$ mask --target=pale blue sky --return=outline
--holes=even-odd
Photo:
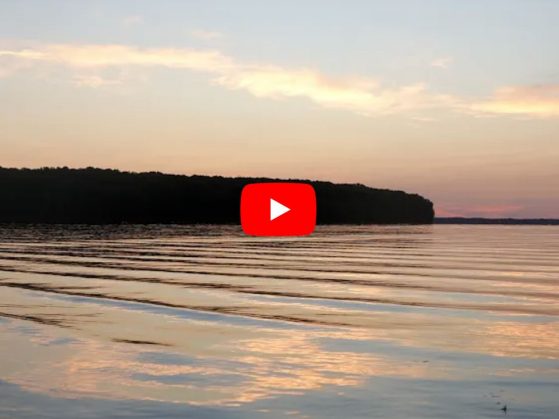
[[[559,217],[559,1],[272,1],[0,1],[0,166],[86,165],[183,173],[293,177],[353,182],[418,192],[434,200],[439,214],[457,215]]]

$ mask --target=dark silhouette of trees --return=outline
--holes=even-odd
[[[195,224],[199,223],[222,224],[239,223],[240,190],[248,183],[277,180],[258,178],[237,178],[171,175],[157,172],[139,173],[123,172],[116,170],[91,168],[81,169],[65,168],[17,169],[0,168],[0,222],[21,223],[110,224],[114,223],[167,224]],[[397,191],[370,188],[360,184],[335,184],[328,182],[310,182],[316,190],[318,208],[317,221],[321,224],[423,223],[432,223],[434,214],[432,202],[418,195]]]

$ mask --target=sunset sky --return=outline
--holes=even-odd
[[[108,1],[0,0],[0,167],[91,166],[138,171],[154,170],[171,173],[300,178],[350,182],[419,193],[434,201],[438,216],[531,217],[559,217],[559,2],[554,0],[434,1],[207,1],[136,0]]]

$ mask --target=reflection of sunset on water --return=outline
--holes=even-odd
[[[191,227],[175,228],[172,236],[147,239],[136,237],[124,229],[109,239],[84,236],[89,232],[68,230],[60,240],[33,242],[25,229],[0,240],[0,352],[10,355],[10,363],[0,363],[0,382],[10,383],[33,398],[40,394],[58,399],[164,403],[200,408],[241,409],[246,413],[268,411],[260,403],[279,402],[275,413],[296,411],[288,400],[312,398],[322,394],[350,395],[384,386],[423,387],[427,392],[472,382],[487,389],[486,394],[497,394],[490,382],[500,382],[517,399],[529,404],[546,397],[547,392],[531,393],[529,383],[537,379],[543,387],[556,383],[559,372],[555,364],[559,357],[559,309],[556,285],[558,243],[548,238],[541,252],[538,236],[510,228],[509,239],[497,244],[487,228],[462,230],[451,227],[328,227],[309,238],[274,242],[241,237],[230,227],[217,228],[215,236],[199,235]]]
[[[169,352],[169,364],[151,363],[141,357],[146,354],[159,354],[164,361],[167,354],[156,347],[136,346],[89,340],[82,340],[56,346],[55,359],[42,360],[40,350],[42,345],[51,346],[62,338],[46,335],[50,330],[37,331],[30,341],[34,344],[31,355],[39,361],[33,368],[26,369],[24,381],[18,377],[23,372],[18,370],[13,374],[2,372],[3,377],[30,390],[56,395],[63,391],[71,398],[84,397],[155,400],[195,404],[231,404],[246,403],[280,394],[302,394],[306,391],[330,385],[339,386],[356,386],[362,384],[365,377],[384,376],[398,376],[411,378],[440,376],[442,372],[437,373],[429,372],[426,365],[408,362],[402,365],[400,361],[368,354],[327,350],[312,342],[321,338],[335,338],[353,339],[352,333],[314,331],[268,331],[271,338],[243,340],[229,343],[223,350],[230,355],[227,359],[204,356],[203,348],[194,353],[188,353],[187,347],[179,356]],[[17,328],[11,327],[6,330],[10,339],[3,342],[5,350],[15,349],[29,340],[17,334]],[[184,376],[177,383],[166,383],[165,379]],[[220,377],[230,377],[230,383],[220,384]],[[171,362],[174,359],[183,360],[184,364]],[[362,334],[357,333],[356,339],[365,339]],[[134,379],[140,375],[145,376],[142,380]],[[52,377],[52,368],[58,372]]]

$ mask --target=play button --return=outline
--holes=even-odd
[[[301,236],[311,234],[315,228],[317,211],[316,206],[316,194],[311,184],[299,182],[263,182],[244,185],[242,190],[240,204],[240,215],[242,228],[245,233],[252,236]]]
[[[282,204],[271,198],[270,199],[270,221],[272,221],[277,218],[291,210],[290,208]]]

